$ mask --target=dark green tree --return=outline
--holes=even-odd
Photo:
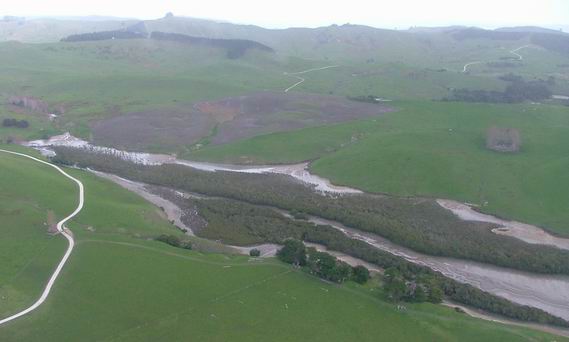
[[[364,284],[365,283],[369,280],[370,276],[370,272],[369,271],[366,267],[360,265],[352,268],[352,280],[360,284]]]
[[[288,239],[284,241],[284,245],[277,253],[277,257],[282,261],[290,264],[302,266],[306,265],[307,258],[306,253],[306,248],[302,241],[297,240],[293,239]]]

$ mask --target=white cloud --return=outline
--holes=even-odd
[[[170,10],[177,15],[225,20],[234,22],[255,24],[268,27],[309,26],[310,27],[345,23],[362,24],[380,27],[404,27],[422,25],[430,26],[460,24],[490,27],[512,25],[530,25],[553,26],[569,22],[569,0],[544,0],[540,1],[524,0],[357,0],[345,1],[315,0],[240,0],[213,0],[199,1],[177,0],[156,1],[102,0],[0,0],[0,10],[6,14],[26,16],[55,16],[108,15],[148,19],[160,17]]]

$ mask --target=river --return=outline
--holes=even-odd
[[[470,284],[480,289],[510,300],[516,303],[536,307],[569,321],[569,277],[565,276],[542,275],[524,272],[463,260],[425,255],[395,244],[375,234],[359,231],[335,222],[316,217],[309,217],[312,223],[330,225],[352,238],[361,240],[379,249],[404,258],[408,261],[428,267],[460,282]],[[28,145],[45,151],[50,146],[72,146],[96,151],[100,153],[116,155],[130,161],[152,165],[169,164],[178,164],[210,172],[223,171],[254,173],[269,173],[286,174],[298,180],[314,186],[315,190],[322,193],[362,193],[357,189],[336,186],[326,179],[310,173],[306,164],[250,166],[208,163],[180,160],[172,156],[143,153],[126,152],[110,148],[93,146],[69,135],[63,135],[44,141],[31,141]],[[438,200],[439,204],[463,219],[497,223],[512,228],[512,221],[504,221],[489,215],[477,213],[464,204],[446,200]],[[508,235],[519,238],[527,242],[557,245],[562,248],[569,245],[566,239],[556,238],[549,243],[531,240],[531,233],[524,236],[515,236],[516,229],[510,229]],[[184,225],[179,219],[180,209],[174,205],[165,211],[178,224]],[[152,194],[142,196],[159,206],[167,207],[161,199]],[[526,232],[541,228],[514,222],[523,226]],[[261,246],[267,250],[275,250],[274,246]],[[542,236],[547,232],[540,230],[538,235]],[[506,233],[505,229],[496,233]]]

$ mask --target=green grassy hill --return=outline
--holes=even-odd
[[[290,268],[272,259],[252,261],[248,258],[181,250],[153,241],[147,241],[144,237],[166,232],[171,234],[177,231],[160,217],[160,212],[131,193],[80,171],[70,171],[86,185],[86,207],[78,218],[69,224],[77,241],[76,248],[46,303],[33,313],[0,328],[0,339],[5,341],[98,340],[184,340],[193,339],[213,341],[270,339],[277,341],[303,340],[307,339],[319,341],[372,340],[406,341],[411,340],[527,340],[552,340],[553,336],[519,328],[513,328],[469,318],[450,309],[429,304],[409,305],[407,311],[399,312],[370,286],[364,287],[350,283],[342,286],[332,285]],[[46,210],[53,210],[58,218],[72,208],[76,189],[54,170],[28,160],[0,154],[0,166],[9,171],[0,178],[3,223],[0,230],[4,263],[0,272],[0,292],[3,303],[1,312],[2,316],[23,308],[36,298],[53,266],[64,249],[64,243],[60,236],[48,236],[43,221]],[[19,244],[18,253],[13,250],[13,240]],[[4,224],[6,216],[10,218],[9,224]]]
[[[217,161],[260,162],[292,162],[320,158],[312,167],[314,171],[341,183],[376,192],[447,197],[482,204],[488,202],[485,211],[538,224],[560,233],[567,232],[569,220],[563,209],[569,202],[563,186],[566,155],[563,151],[567,107],[560,106],[449,104],[429,101],[447,96],[452,88],[502,90],[507,84],[497,77],[511,71],[528,79],[555,77],[554,93],[565,94],[569,89],[569,81],[566,77],[567,56],[534,44],[517,52],[525,57],[522,61],[512,61],[511,49],[532,43],[531,35],[511,39],[491,39],[485,36],[495,31],[475,32],[475,38],[456,39],[460,28],[401,32],[349,25],[314,29],[267,30],[262,28],[180,18],[146,22],[147,29],[214,37],[243,38],[245,34],[276,49],[277,53],[249,52],[242,58],[230,60],[222,49],[143,39],[72,43],[26,44],[18,43],[0,43],[0,101],[0,118],[26,119],[32,124],[29,129],[0,128],[0,139],[33,139],[67,131],[86,139],[100,140],[93,136],[93,126],[106,119],[151,111],[158,118],[162,113],[175,112],[174,118],[192,126],[195,118],[188,114],[197,103],[265,91],[280,92],[299,80],[283,73],[331,65],[340,66],[302,75],[306,80],[292,91],[345,96],[375,95],[397,100],[391,104],[398,110],[384,118],[261,135],[226,145],[208,144],[219,130],[213,123],[204,126],[199,151],[193,143],[172,143],[170,137],[160,137],[171,122],[155,120],[156,137],[145,148],[153,151],[179,153],[183,157]],[[484,133],[490,125],[504,125],[521,128],[524,141],[522,153],[514,156],[493,154],[483,148]],[[11,96],[28,96],[45,102],[51,110],[63,109],[53,123],[46,114],[15,107],[7,103]],[[468,61],[499,61],[507,57],[516,67],[496,68],[483,63],[471,66],[469,74],[460,71]],[[303,120],[302,114],[283,111],[275,114],[270,120]],[[319,125],[306,120],[306,126]]]
[[[441,197],[481,204],[484,211],[543,226],[559,234],[569,234],[568,146],[569,108],[554,103],[506,105],[436,102],[455,88],[502,91],[508,84],[497,77],[511,72],[528,80],[554,78],[553,93],[569,95],[568,58],[561,45],[524,30],[480,31],[458,27],[429,30],[392,31],[352,25],[305,29],[269,30],[257,27],[175,17],[144,22],[148,31],[163,31],[213,38],[251,39],[275,48],[275,53],[249,51],[242,58],[228,59],[224,49],[143,39],[64,43],[58,40],[72,34],[127,28],[136,22],[113,20],[96,22],[47,20],[0,21],[0,119],[13,118],[31,123],[26,129],[0,127],[0,141],[37,139],[68,131],[95,142],[94,127],[108,118],[136,118],[147,112],[155,116],[155,143],[146,150],[175,153],[189,159],[249,163],[285,163],[312,160],[311,170],[336,182],[374,192]],[[47,302],[35,313],[0,328],[0,340],[230,340],[413,340],[553,340],[553,336],[472,319],[446,308],[428,304],[411,306],[401,313],[370,286],[332,285],[293,270],[272,259],[251,262],[248,258],[203,252],[225,250],[222,246],[197,239],[200,251],[181,251],[148,239],[161,233],[182,235],[164,219],[162,212],[125,190],[81,171],[69,170],[86,185],[86,209],[70,224],[78,245]],[[0,153],[0,221],[0,284],[0,318],[27,306],[35,300],[65,248],[64,239],[47,234],[48,224],[74,208],[75,188],[49,167]],[[219,125],[206,124],[199,144],[165,144],[164,127],[180,122],[194,126],[193,108],[207,101],[218,104],[230,98],[268,91],[281,94],[299,79],[283,74],[332,65],[337,67],[301,75],[306,80],[288,94],[309,93],[345,97],[374,95],[394,100],[388,104],[396,111],[376,117],[333,124],[312,123],[302,110],[271,113],[270,121],[306,121],[305,128],[263,134],[228,144],[214,145]],[[523,142],[521,153],[508,155],[486,150],[485,131],[493,125],[520,129]],[[14,97],[26,97],[40,104],[40,109],[23,108],[10,103]],[[518,60],[510,51],[529,44],[518,52],[524,59]],[[466,63],[479,62],[462,72]],[[50,112],[59,116],[50,121]]]
[[[289,163],[304,160],[315,160],[310,169],[316,173],[329,178],[336,183],[356,187],[367,191],[389,193],[407,196],[419,195],[448,198],[479,204],[483,211],[540,225],[560,234],[569,234],[569,217],[565,209],[569,204],[568,179],[565,170],[568,162],[566,150],[569,122],[569,109],[561,106],[533,105],[500,105],[433,102],[398,102],[399,111],[374,119],[261,136],[226,145],[208,147],[186,156],[191,159],[231,162],[249,161],[255,163]],[[485,146],[486,130],[492,126],[519,128],[523,140],[521,152],[515,154],[504,154],[487,150]]]
[[[74,34],[86,33],[100,31],[123,29],[131,25],[135,24],[138,20],[87,20],[82,18],[72,19],[58,19],[44,18],[30,19],[14,18],[7,20],[0,20],[0,41],[16,41],[30,43],[48,43],[58,41],[64,37]]]
[[[324,53],[311,59],[299,58],[308,55],[303,52],[297,54],[287,47],[275,53],[249,52],[241,59],[227,60],[224,50],[143,39],[72,43],[26,44],[12,42],[0,44],[0,71],[4,74],[0,84],[1,118],[13,115],[15,109],[6,103],[11,96],[26,96],[41,99],[52,108],[64,108],[64,113],[55,125],[42,124],[44,130],[68,131],[88,139],[91,124],[105,118],[143,110],[170,109],[193,105],[200,101],[213,100],[265,90],[282,91],[299,80],[282,74],[330,65],[340,66],[303,75],[306,80],[293,91],[346,96],[374,95],[397,100],[424,100],[439,99],[449,95],[449,89],[458,88],[503,90],[507,85],[497,77],[510,72],[521,75],[527,79],[555,77],[554,93],[565,94],[569,89],[563,66],[567,58],[555,53],[535,48],[527,48],[521,51],[527,56],[516,68],[496,68],[481,64],[471,66],[470,74],[461,73],[464,64],[473,61],[494,61],[509,54],[509,49],[521,46],[522,42],[454,42],[447,36],[423,38],[409,32],[373,31],[373,37],[399,37],[365,48],[371,55],[360,52],[352,56],[350,44],[333,41],[324,47],[304,45],[307,51],[324,51],[328,49],[337,50],[336,56],[328,56]],[[358,36],[358,28],[326,28],[339,35]],[[41,119],[46,118],[24,110],[22,114]]]

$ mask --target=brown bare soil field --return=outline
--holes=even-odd
[[[100,121],[92,125],[94,143],[129,150],[143,150],[158,146],[170,150],[199,143],[222,144],[267,133],[289,131],[311,126],[342,122],[375,116],[393,110],[383,105],[352,101],[343,97],[298,93],[260,92],[248,95],[227,98],[215,101],[202,102],[184,107],[160,110],[153,110],[124,114]]]
[[[392,110],[389,108],[378,104],[362,103],[349,100],[343,97],[297,93],[261,92],[245,96],[234,97],[215,102],[216,106],[228,111],[237,112],[232,120],[226,121],[220,124],[217,134],[212,138],[212,144],[221,144],[262,134],[299,129],[304,127],[342,122],[374,116]]]
[[[209,133],[215,125],[213,117],[189,107],[185,110],[178,108],[137,112],[117,116],[92,124],[93,142],[99,145],[110,146],[121,149],[140,151],[159,147],[170,150],[180,145],[189,145],[194,144]]]

